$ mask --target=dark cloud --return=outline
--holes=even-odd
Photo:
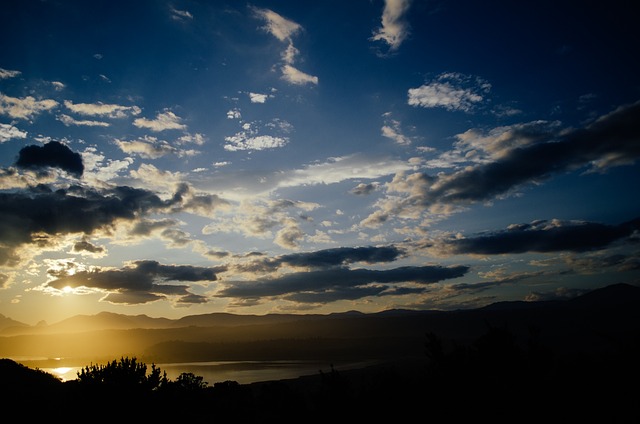
[[[75,243],[73,247],[73,251],[76,252],[86,252],[84,251],[91,253],[100,253],[104,252],[105,249],[103,247],[94,245],[86,241],[80,241],[76,243]]]
[[[364,183],[360,183],[349,192],[355,195],[366,195],[370,194],[376,190],[379,184],[375,183],[370,183],[366,184]]]
[[[327,249],[306,253],[290,254],[279,256],[276,260],[282,264],[300,267],[323,267],[347,264],[356,262],[375,263],[391,262],[397,260],[404,252],[400,249],[394,246],[389,246],[377,247],[370,246],[366,247],[346,247]]]
[[[65,145],[56,141],[52,141],[42,146],[36,145],[26,146],[20,150],[18,158],[16,162],[17,167],[25,169],[32,169],[39,170],[47,168],[58,168],[67,172],[79,178],[83,175],[84,167],[81,155],[74,152]]]
[[[29,191],[21,192],[0,192],[0,238],[3,244],[0,250],[0,265],[15,263],[15,248],[23,244],[34,243],[47,245],[47,239],[63,234],[80,233],[88,235],[99,229],[110,229],[120,220],[135,220],[153,212],[160,212],[173,206],[173,202],[160,199],[155,193],[142,189],[120,186],[101,191],[77,186],[53,191],[47,186],[41,185]]]
[[[532,252],[551,252],[562,251],[583,252],[602,249],[616,241],[630,236],[636,231],[640,229],[640,217],[631,221],[617,225],[607,225],[599,223],[585,222],[537,221],[530,224],[523,224],[511,226],[506,230],[498,231],[474,237],[453,239],[445,241],[446,250],[455,254],[506,254]]]
[[[544,180],[555,174],[574,170],[588,166],[593,170],[605,169],[612,166],[633,163],[640,155],[640,102],[629,106],[622,107],[600,118],[586,128],[570,131],[542,134],[544,141],[511,149],[492,162],[471,167],[449,174],[441,174],[434,176],[423,173],[409,175],[406,181],[397,181],[396,188],[400,191],[410,192],[411,196],[402,200],[396,207],[400,209],[416,206],[430,206],[438,204],[468,204],[480,201],[486,201],[507,193],[513,189],[524,184]]]
[[[187,265],[164,265],[155,261],[148,260],[135,262],[133,266],[115,270],[109,269],[104,270],[82,271],[69,275],[64,271],[49,270],[49,275],[55,278],[46,285],[55,289],[84,287],[102,290],[110,292],[107,299],[114,303],[143,303],[164,298],[168,296],[177,296],[184,304],[189,298],[200,304],[204,298],[189,291],[189,286],[185,285],[165,284],[170,281],[197,282],[211,282],[217,280],[217,273],[225,271],[226,267],[202,267]]]
[[[334,248],[315,251],[282,255],[272,258],[266,258],[255,260],[249,263],[239,266],[242,270],[256,272],[260,271],[265,272],[272,271],[286,265],[294,267],[307,268],[323,268],[347,265],[352,263],[361,262],[370,264],[391,262],[396,260],[403,255],[404,251],[394,246],[377,247],[369,246],[367,247],[348,247]]]
[[[376,283],[386,289],[385,285],[408,282],[423,284],[429,284],[448,279],[460,277],[466,274],[470,268],[463,266],[444,267],[438,266],[427,266],[415,267],[409,266],[385,270],[351,269],[341,267],[307,272],[289,273],[276,278],[254,281],[228,282],[226,286],[215,295],[219,297],[255,298],[265,296],[296,296],[302,293],[344,292],[347,288],[359,288]],[[381,290],[360,290],[360,293],[380,293]]]

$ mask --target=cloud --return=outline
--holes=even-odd
[[[4,79],[13,78],[22,74],[20,71],[13,70],[9,70],[2,68],[0,68],[0,80]]]
[[[373,183],[360,183],[349,192],[356,195],[366,195],[370,194],[376,190],[379,186],[379,184]]]
[[[163,200],[151,191],[124,186],[117,186],[102,190],[86,188],[76,185],[54,191],[42,184],[25,192],[0,192],[0,239],[4,242],[0,247],[0,265],[16,265],[19,260],[19,247],[30,244],[44,250],[54,245],[55,239],[70,234],[81,234],[86,236],[99,232],[111,235],[118,222],[134,222],[152,213],[171,212],[180,212],[186,197],[174,196],[167,200]]]
[[[302,27],[296,23],[283,17],[274,11],[267,9],[253,7],[251,8],[256,17],[266,22],[266,25],[262,27],[262,28],[281,41],[285,41],[290,40],[292,36],[301,31]]]
[[[263,9],[252,7],[255,17],[268,23],[262,28],[282,42],[288,42],[287,47],[281,55],[284,65],[280,68],[282,73],[281,78],[287,82],[295,85],[318,84],[318,77],[306,73],[293,66],[296,57],[300,51],[293,45],[292,36],[303,30],[302,26],[285,18],[269,9]]]
[[[104,300],[114,303],[129,304],[147,303],[172,296],[176,297],[184,303],[205,303],[206,299],[189,291],[189,285],[166,284],[170,282],[209,282],[216,281],[218,272],[223,271],[225,267],[200,267],[188,265],[164,265],[152,260],[135,261],[122,269],[105,269],[97,268],[93,270],[76,272],[69,276],[65,271],[49,270],[49,275],[55,278],[45,286],[61,291],[64,287],[79,288],[84,287],[110,293]]]
[[[279,137],[268,135],[247,136],[243,131],[233,136],[224,137],[227,144],[224,145],[224,149],[229,151],[252,150],[262,150],[279,148],[285,146],[290,140],[286,137]]]
[[[22,139],[26,138],[27,132],[19,130],[18,128],[12,125],[8,124],[4,124],[0,123],[0,143],[2,143],[15,138]]]
[[[398,120],[392,119],[390,113],[383,114],[385,122],[381,130],[383,136],[392,140],[398,144],[403,145],[408,145],[412,142],[411,138],[404,135],[401,130],[401,124]]]
[[[228,111],[227,112],[227,119],[241,119],[241,116],[242,118],[241,111],[237,108],[235,108]]]
[[[329,184],[336,183],[351,179],[372,179],[398,172],[402,170],[411,169],[412,166],[403,161],[395,160],[383,157],[378,158],[359,155],[352,155],[330,158],[324,162],[308,165],[302,168],[288,171],[278,183],[278,187],[290,187],[311,184]]]
[[[381,18],[382,26],[376,30],[370,40],[373,41],[384,41],[389,47],[389,51],[392,52],[397,50],[409,34],[410,30],[409,26],[405,19],[405,16],[411,4],[411,0],[385,0],[385,4]]]
[[[305,272],[288,273],[278,277],[253,281],[228,281],[223,283],[223,287],[214,295],[218,297],[230,297],[248,299],[277,296],[284,299],[302,301],[304,295],[329,295],[336,291],[341,294],[344,290],[357,289],[361,292],[360,297],[379,295],[390,286],[400,283],[430,284],[448,279],[458,278],[466,274],[469,268],[465,266],[442,267],[438,266],[424,266],[414,267],[408,266],[385,270],[351,269],[341,267]],[[330,296],[331,300],[338,300],[338,296]],[[377,288],[368,286],[377,283]]]
[[[56,81],[52,81],[51,84],[54,88],[55,91],[62,91],[66,86],[62,82]]]
[[[490,142],[488,161],[464,168],[451,173],[440,173],[434,176],[424,172],[408,174],[397,174],[387,186],[388,193],[398,193],[397,197],[387,199],[380,204],[381,210],[376,214],[389,217],[403,212],[418,214],[425,211],[448,213],[452,207],[469,205],[478,202],[488,201],[509,194],[515,189],[526,184],[541,182],[557,174],[586,168],[588,172],[603,171],[611,167],[634,163],[640,156],[640,103],[621,107],[581,129],[549,131],[551,127],[545,125],[535,126],[527,126],[526,141],[518,140],[518,136],[507,143]]]
[[[130,154],[136,154],[144,158],[152,159],[156,159],[171,153],[176,153],[177,149],[164,140],[159,140],[158,138],[150,136],[145,136],[137,140],[131,141],[126,141],[115,139],[114,142],[123,152]]]
[[[319,250],[317,251],[288,254],[278,256],[271,258],[262,258],[253,260],[247,264],[238,265],[239,270],[255,272],[272,272],[284,266],[288,266],[298,268],[304,268],[319,269],[337,267],[360,262],[369,264],[384,263],[395,261],[404,254],[403,250],[395,246],[367,246],[363,247],[343,247]]]
[[[425,165],[430,168],[461,168],[476,164],[486,164],[501,159],[517,148],[524,148],[542,142],[554,139],[560,129],[560,122],[556,121],[551,122],[545,121],[534,121],[506,126],[497,127],[488,131],[484,131],[476,129],[471,129],[461,134],[456,135],[452,150],[444,152],[434,159],[426,160]]]
[[[444,241],[443,246],[438,246],[437,250],[444,248],[448,252],[452,254],[470,254],[487,255],[535,252],[553,252],[560,251],[583,252],[602,249],[614,242],[631,236],[640,229],[640,217],[631,221],[612,226],[599,223],[551,220],[553,221],[536,221],[529,224],[512,225],[508,229],[468,238],[455,238]]]
[[[172,19],[180,21],[191,20],[193,19],[193,15],[188,11],[184,10],[179,10],[172,7],[170,9]]]
[[[281,67],[282,73],[282,78],[286,81],[292,84],[298,85],[311,84],[318,85],[318,76],[313,76],[303,72],[288,64]]]
[[[29,96],[22,98],[18,98],[10,97],[0,93],[0,113],[16,119],[29,119],[43,112],[51,110],[58,106],[58,102],[51,99],[37,100],[33,97]]]
[[[177,129],[185,129],[187,126],[181,123],[182,119],[170,111],[167,111],[162,113],[158,113],[155,120],[149,120],[145,118],[141,118],[135,119],[133,123],[136,127],[149,129],[155,132]]]
[[[476,105],[483,101],[485,95],[490,91],[491,85],[481,78],[468,76],[458,73],[445,73],[440,75],[434,80],[424,84],[417,88],[412,88],[408,90],[408,104],[425,108],[435,108],[439,107],[451,111],[457,111],[472,112]]]
[[[83,120],[77,120],[65,114],[61,114],[56,118],[60,121],[66,126],[92,126],[109,127],[110,125],[109,123],[101,121]]]
[[[250,98],[251,103],[265,103],[266,101],[270,96],[270,95],[258,93],[249,92],[248,94]]]
[[[114,104],[105,104],[100,102],[94,103],[82,103],[76,104],[66,99],[64,102],[65,107],[75,113],[88,116],[99,116],[99,117],[116,119],[125,118],[131,116],[136,116],[140,114],[142,110],[137,106],[125,106]]]
[[[85,240],[83,240],[75,243],[72,249],[72,252],[97,257],[103,257],[106,253],[106,249],[101,246],[97,246]]]
[[[65,171],[77,177],[81,177],[84,170],[81,154],[74,152],[65,145],[56,141],[52,141],[43,146],[33,145],[27,146],[21,149],[16,163],[17,167],[25,169],[33,169],[40,170],[44,168],[57,168]]]
[[[225,142],[224,149],[230,151],[253,150],[262,150],[279,148],[284,146],[289,143],[289,137],[285,135],[293,131],[293,126],[286,121],[275,119],[260,128],[257,122],[245,122],[242,126],[243,130],[238,132],[234,135],[225,137]],[[272,131],[275,134],[259,134],[262,129]]]

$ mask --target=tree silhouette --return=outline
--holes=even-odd
[[[79,385],[100,385],[117,387],[121,389],[130,388],[139,388],[150,391],[159,389],[163,385],[169,382],[165,371],[164,373],[152,363],[150,375],[147,375],[147,365],[143,363],[138,362],[136,358],[122,357],[119,361],[115,360],[103,365],[92,364],[81,369],[77,374],[77,381]]]

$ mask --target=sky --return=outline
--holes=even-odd
[[[373,312],[396,308],[448,310],[479,307],[498,301],[565,299],[613,283],[640,284],[640,166],[640,35],[631,2],[378,0],[268,1],[141,0],[137,1],[4,0],[0,22],[0,314],[30,325],[56,322],[77,314],[115,313],[173,318],[220,311],[239,314]]]

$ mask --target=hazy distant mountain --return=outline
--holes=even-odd
[[[28,325],[12,319],[4,316],[5,315],[0,314],[0,332],[4,331],[5,329],[9,329],[13,328],[22,329],[30,327]]]
[[[633,343],[640,335],[640,287],[619,284],[596,290],[571,300],[543,302],[503,302],[483,308],[451,311],[428,311],[392,310],[370,314],[351,312],[324,315],[316,314],[301,315],[289,314],[239,315],[220,313],[187,316],[177,320],[105,313],[89,316],[79,315],[49,326],[21,326],[3,317],[11,326],[5,328],[0,337],[0,357],[116,358],[122,356],[145,356],[147,361],[181,362],[188,361],[345,358],[369,360],[392,356],[423,356],[426,333],[435,333],[449,345],[471,343],[491,327],[505,326],[522,344],[536,336],[539,342],[565,353],[585,351],[591,352],[617,349],[627,343]]]
[[[50,325],[42,324],[35,326],[30,326],[20,323],[17,325],[0,330],[1,335],[36,334],[75,333],[80,332],[93,331],[109,329],[129,329],[142,328],[149,329],[166,328],[171,327],[173,320],[165,318],[152,318],[145,315],[137,315],[133,316],[106,312],[101,312],[95,315],[77,315],[56,323]]]

